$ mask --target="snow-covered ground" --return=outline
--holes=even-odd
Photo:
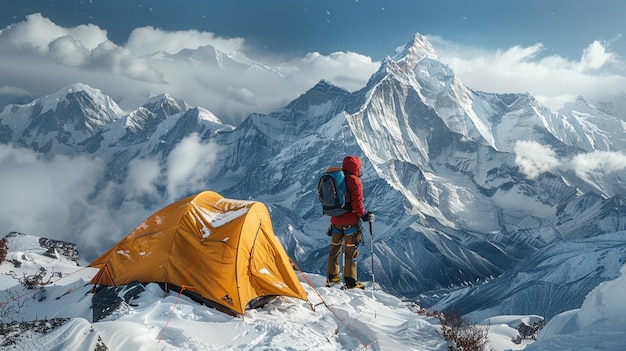
[[[602,283],[588,294],[580,309],[566,311],[552,318],[539,335],[537,342],[527,348],[530,350],[616,350],[626,350],[626,290],[626,265],[621,268],[621,275],[616,279]]]
[[[0,322],[22,322],[58,318],[70,318],[65,323],[44,333],[26,332],[0,334],[0,345],[12,350],[94,350],[103,345],[112,350],[355,350],[448,350],[448,343],[442,336],[437,319],[417,314],[414,307],[380,290],[345,290],[324,287],[324,277],[312,274],[299,275],[311,304],[293,298],[280,298],[259,309],[247,311],[243,317],[232,317],[194,302],[188,298],[174,293],[165,294],[157,284],[148,284],[138,297],[100,321],[93,322],[91,285],[86,284],[96,272],[94,268],[77,266],[73,261],[60,257],[56,259],[45,256],[35,237],[22,236],[9,240],[9,253],[5,262],[0,265]],[[626,267],[621,278],[601,284],[593,291],[580,309],[561,314],[548,323],[537,342],[524,341],[518,344],[512,342],[519,334],[512,326],[537,320],[539,316],[496,316],[484,322],[489,328],[490,346],[495,350],[593,350],[623,350],[626,344],[626,303],[623,298],[626,287]],[[43,281],[50,282],[44,289],[25,289],[18,279],[40,272],[40,266],[47,270]],[[14,339],[14,344],[5,344]]]

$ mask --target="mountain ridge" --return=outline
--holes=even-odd
[[[363,158],[363,179],[367,208],[378,216],[369,242],[375,257],[365,248],[361,250],[360,279],[374,278],[387,291],[412,299],[429,292],[472,284],[500,276],[529,256],[563,240],[580,240],[626,229],[621,217],[626,211],[621,204],[624,188],[619,186],[619,178],[610,180],[614,186],[605,186],[601,176],[592,184],[571,171],[555,169],[530,179],[518,169],[514,147],[520,137],[549,147],[562,157],[573,157],[586,151],[584,142],[557,122],[560,115],[542,107],[530,94],[494,94],[474,91],[464,85],[447,65],[439,60],[424,36],[416,35],[392,56],[388,57],[362,90],[351,92],[323,80],[281,109],[268,114],[251,114],[237,127],[225,124],[204,108],[190,106],[167,95],[151,98],[131,112],[124,112],[99,91],[86,86],[82,91],[91,99],[75,99],[63,110],[62,98],[40,98],[27,105],[16,105],[0,113],[0,143],[29,148],[49,156],[87,154],[104,159],[109,177],[101,180],[95,193],[127,178],[132,160],[152,160],[161,168],[161,175],[155,179],[160,196],[141,200],[150,209],[170,198],[167,182],[162,178],[173,162],[169,155],[193,135],[200,144],[216,146],[211,165],[189,192],[209,188],[232,198],[254,198],[268,203],[277,235],[301,267],[313,272],[324,272],[328,243],[324,233],[329,221],[319,211],[314,190],[318,172],[341,161],[342,156],[355,153]],[[604,124],[583,131],[589,140],[603,140],[609,152],[619,142],[617,134],[603,130],[616,124]],[[60,126],[36,123],[48,119],[79,118],[79,125],[70,119],[64,125],[72,132],[59,136]],[[41,102],[68,112],[66,117],[31,109]],[[89,101],[99,101],[103,114],[91,115]],[[482,309],[480,302],[473,302],[468,312]],[[91,116],[100,116],[91,125],[81,125]],[[538,310],[551,302],[543,299],[537,303]],[[129,195],[117,193],[116,205]],[[33,125],[27,134],[18,125]],[[573,114],[566,120],[577,121],[581,117]]]

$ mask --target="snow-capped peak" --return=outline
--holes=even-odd
[[[64,99],[68,95],[74,93],[81,92],[81,91],[86,93],[90,96],[95,97],[94,100],[103,102],[102,106],[109,106],[111,101],[109,97],[105,95],[99,90],[82,83],[76,83],[74,84],[70,84],[51,94],[34,100],[31,104],[39,104],[42,108],[41,112],[44,113],[50,110],[55,110],[58,103]],[[119,111],[120,116],[123,112],[115,105]]]
[[[28,127],[31,128],[39,128],[41,123],[48,122],[56,124],[56,128],[64,129],[63,124],[67,125],[74,124],[77,128],[82,129],[88,133],[93,134],[103,126],[121,118],[125,115],[124,111],[108,96],[98,89],[93,88],[85,84],[79,83],[66,86],[52,94],[35,99],[25,107],[26,113],[37,119],[37,123]],[[46,118],[47,115],[59,116],[57,118]],[[51,126],[48,125],[46,133],[50,131]]]
[[[198,119],[218,124],[223,124],[223,122],[216,116],[213,113],[206,109],[199,107],[198,108]]]
[[[434,49],[429,41],[423,36],[418,33],[405,45],[397,48],[395,54],[390,58],[398,64],[404,64],[407,68],[412,70],[418,62],[427,57],[437,60],[439,59]]]
[[[143,103],[143,107],[144,107],[153,112],[154,112],[158,109],[162,109],[168,115],[184,111],[190,108],[184,100],[178,100],[174,98],[168,94],[162,94],[151,97]]]
[[[388,76],[391,74],[397,79],[409,84],[413,84],[417,87],[419,85],[415,80],[417,76],[422,74],[417,67],[420,62],[426,58],[430,58],[431,62],[440,63],[437,54],[432,46],[425,37],[417,33],[403,46],[398,47],[393,55],[385,57],[378,71],[373,74],[366,85],[365,89],[370,91]],[[445,66],[449,72],[449,69],[442,62],[439,66]]]

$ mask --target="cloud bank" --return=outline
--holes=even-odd
[[[213,33],[194,30],[168,31],[152,27],[136,28],[122,47],[108,40],[106,31],[90,23],[70,28],[63,28],[37,13],[0,31],[0,80],[4,86],[28,91],[34,96],[49,94],[67,85],[79,82],[98,88],[125,107],[124,103],[163,93],[184,99],[191,105],[205,107],[225,122],[236,125],[251,112],[267,113],[285,105],[323,79],[353,91],[362,88],[380,64],[367,56],[352,52],[337,52],[326,55],[312,51],[301,57],[284,58],[261,56],[251,50],[244,38],[224,38]],[[518,46],[492,51],[460,45],[436,36],[428,36],[443,62],[449,65],[466,85],[476,90],[505,93],[529,92],[555,111],[579,95],[592,100],[611,98],[621,91],[626,91],[626,66],[622,58],[611,52],[611,41],[597,40],[582,48],[580,60],[569,60],[557,55],[543,56],[545,49],[541,43],[526,47]],[[260,64],[250,65],[241,63],[251,62],[244,54],[253,55]]]
[[[135,28],[124,46],[118,46],[108,39],[106,31],[89,24],[65,29],[37,13],[0,31],[0,80],[4,85],[25,90],[36,96],[50,94],[67,85],[79,82],[98,88],[124,106],[124,102],[135,101],[139,98],[166,93],[185,100],[191,105],[205,107],[225,122],[236,125],[252,112],[267,113],[285,105],[324,79],[351,90],[361,89],[380,64],[366,56],[349,52],[337,52],[327,56],[315,53],[285,61],[272,57],[262,57],[263,64],[254,63],[243,54],[249,51],[244,38],[222,38],[212,33],[193,30],[170,32],[151,27]]]
[[[73,242],[78,245],[82,260],[86,263],[94,259],[154,212],[185,195],[205,190],[203,182],[215,160],[218,150],[214,144],[203,144],[198,136],[194,134],[182,140],[163,163],[155,159],[136,159],[131,162],[125,182],[116,183],[108,179],[105,163],[102,159],[82,156],[72,157],[58,155],[51,159],[47,159],[31,150],[0,144],[0,193],[3,199],[0,203],[0,235],[5,235],[12,231]],[[165,194],[159,195],[158,186],[166,188]]]
[[[476,90],[499,93],[520,93],[527,92],[533,95],[540,101],[554,110],[560,109],[564,103],[580,96],[593,100],[599,100],[614,97],[620,92],[626,91],[626,66],[624,59],[610,51],[611,41],[595,40],[583,49],[579,60],[569,60],[557,55],[543,56],[544,46],[539,43],[526,47],[516,45],[504,50],[489,51],[465,46],[435,36],[428,38],[436,49],[442,61],[448,64],[466,85]]]
[[[536,179],[543,173],[557,169],[574,171],[578,177],[589,183],[596,175],[623,172],[626,168],[626,153],[619,151],[615,152],[609,151],[595,151],[588,153],[582,153],[577,155],[570,159],[559,159],[554,151],[549,147],[533,141],[517,141],[514,147],[514,151],[516,156],[515,161],[521,171],[529,179]]]

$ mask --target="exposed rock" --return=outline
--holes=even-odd
[[[4,237],[8,240],[9,251],[33,251],[50,258],[57,259],[63,258],[75,262],[78,267],[79,263],[79,256],[76,244],[64,241],[29,235],[17,232],[11,232]],[[13,264],[17,267],[19,267],[20,263],[13,259]]]
[[[521,324],[516,328],[519,332],[521,338],[524,339],[536,340],[538,333],[542,330],[544,326],[544,320],[540,320],[535,322],[530,325],[525,324]]]
[[[55,318],[55,319],[31,321],[29,322],[22,322],[0,323],[0,347],[16,347],[21,350],[23,346],[28,347],[29,344],[36,344],[38,343],[33,341],[46,334],[63,325],[71,319],[68,318]],[[104,351],[109,349],[104,343],[99,335],[98,335],[94,346],[93,351]],[[88,332],[95,333],[95,331],[91,328]]]
[[[75,244],[63,241],[49,239],[47,238],[40,238],[39,241],[40,245],[47,250],[43,255],[53,258],[58,258],[58,254],[69,259],[79,265],[78,259],[79,260],[77,248]]]
[[[132,305],[131,301],[138,296],[142,292],[146,290],[143,285],[137,282],[132,283],[124,286],[111,287],[107,286],[98,288],[94,294],[92,300],[93,318],[93,322],[99,321],[107,317],[117,310],[121,308],[126,304]]]

